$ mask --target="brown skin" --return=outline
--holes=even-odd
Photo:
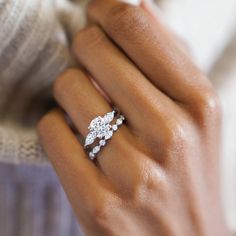
[[[180,49],[162,24],[154,19],[143,9],[112,0],[92,1],[87,11],[92,24],[78,34],[74,40],[73,49],[77,59],[84,69],[68,69],[55,81],[54,96],[63,109],[67,112],[82,135],[86,136],[89,122],[95,117],[111,110],[111,105],[101,94],[88,77],[88,72],[109,98],[111,102],[121,109],[128,122],[115,133],[112,139],[99,155],[96,163],[89,160],[81,145],[67,124],[60,109],[54,110],[43,117],[38,126],[39,134],[44,147],[62,183],[85,234],[91,236],[220,236],[228,235],[223,219],[219,194],[219,172],[218,161],[220,133],[221,113],[219,102],[214,90],[208,80],[192,63],[185,53]]]

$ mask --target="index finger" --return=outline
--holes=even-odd
[[[160,21],[156,20],[147,13],[142,8],[113,0],[93,0],[90,4],[88,10],[88,14],[91,20],[99,24],[103,29],[125,52],[138,66],[142,71],[158,88],[169,96],[174,100],[185,103],[194,103],[200,99],[205,99],[205,94],[212,89],[209,81],[191,61],[187,55],[180,49]]]

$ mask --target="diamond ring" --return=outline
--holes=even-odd
[[[93,119],[90,124],[88,128],[89,132],[85,140],[84,147],[88,152],[89,158],[92,160],[97,156],[101,149],[101,148],[105,146],[108,140],[112,137],[114,132],[118,130],[119,126],[121,126],[125,120],[125,116],[121,115],[118,109],[115,109],[111,112],[106,113],[103,117],[99,116]],[[93,147],[92,146],[97,140],[97,144]]]

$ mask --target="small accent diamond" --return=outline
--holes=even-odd
[[[105,146],[106,142],[105,140],[100,140],[99,143],[101,146]]]
[[[92,151],[95,155],[96,154],[100,151],[100,146],[95,146]]]
[[[113,131],[109,130],[111,131],[109,131],[105,134],[105,138],[106,140],[111,138],[113,134]]]
[[[108,124],[113,120],[114,116],[114,113],[116,112],[113,111],[108,113],[103,117],[104,122],[106,123],[104,124]]]
[[[89,154],[90,159],[93,160],[95,158],[95,154],[91,152]]]
[[[83,146],[87,146],[93,143],[96,138],[96,133],[94,132],[90,132],[87,136],[85,141],[85,145]]]
[[[112,128],[115,132],[118,128],[118,126],[116,125],[112,125]]]
[[[123,122],[124,121],[120,118],[116,120],[116,123],[119,127]]]
[[[120,115],[120,117],[124,122],[125,118],[123,115]]]

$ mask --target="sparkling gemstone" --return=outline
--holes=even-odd
[[[86,138],[85,143],[85,147],[91,144],[95,141],[96,138],[102,139],[105,138],[105,140],[112,138],[113,130],[116,131],[119,125],[115,124],[113,126],[109,123],[114,119],[115,113],[115,111],[113,111],[108,113],[103,117],[99,116],[92,120],[89,126],[89,128],[90,132]]]
[[[97,131],[97,136],[98,138],[102,138],[108,133],[111,128],[111,125],[107,124],[108,125],[104,125],[100,127],[99,128]]]
[[[106,140],[111,138],[113,134],[113,131],[111,130],[109,131],[105,134],[105,138]]]
[[[92,130],[96,130],[100,127],[104,125],[105,125],[104,119],[101,117],[99,116],[97,117],[91,121],[90,125],[89,126],[89,130],[94,131]]]
[[[119,125],[121,125],[123,122],[124,121],[120,118],[116,120],[116,124]]]
[[[95,154],[91,152],[89,154],[90,159],[93,160],[95,158]]]
[[[92,151],[95,155],[96,154],[100,151],[100,146],[95,146]]]
[[[103,146],[106,144],[106,141],[104,140],[100,140],[99,143],[102,147]]]
[[[112,121],[114,117],[114,113],[116,112],[113,111],[108,113],[103,117],[105,123],[108,124]]]
[[[96,133],[94,132],[90,132],[87,136],[85,142],[85,146],[87,146],[93,143],[96,138]]]
[[[118,126],[117,125],[113,125],[112,128],[115,132],[118,128]]]
[[[120,119],[125,120],[125,117],[122,115],[120,115]]]

